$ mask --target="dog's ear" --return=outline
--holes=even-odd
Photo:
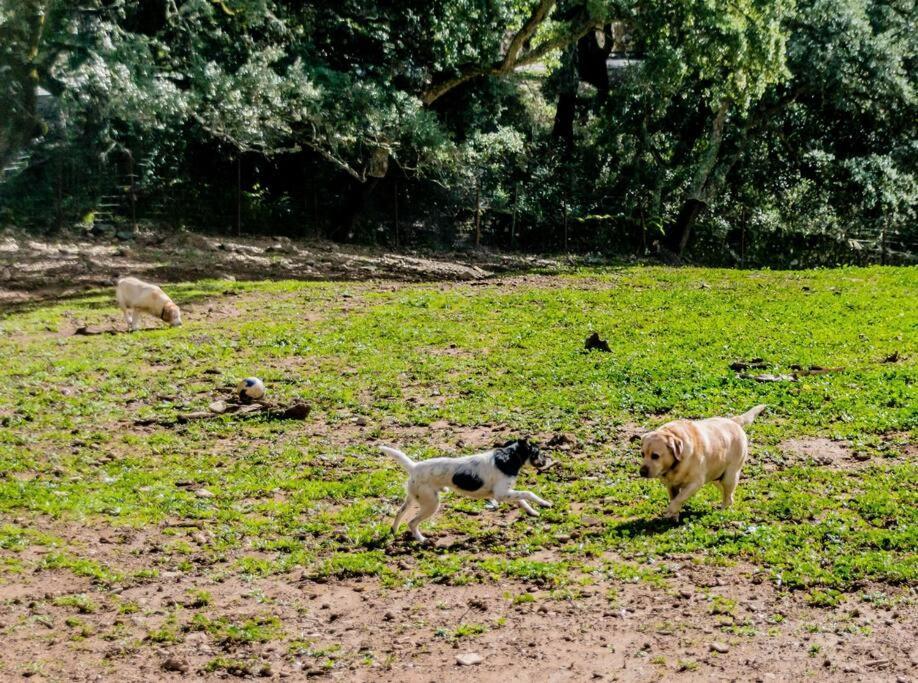
[[[684,442],[679,436],[670,435],[668,439],[667,444],[673,455],[674,459],[678,462],[680,462],[682,458],[684,447]]]

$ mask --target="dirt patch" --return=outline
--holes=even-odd
[[[790,455],[795,464],[802,464],[822,466],[838,469],[846,469],[860,463],[852,458],[853,454],[848,443],[844,441],[838,441],[822,437],[802,437],[789,439],[778,444],[781,451]]]
[[[862,468],[883,459],[872,456],[868,450],[854,449],[849,442],[821,437],[800,437],[786,440],[780,443],[778,447],[785,460],[784,465],[804,465],[824,467],[841,470]],[[885,435],[879,449],[885,452],[887,456],[894,458],[913,458],[918,456],[918,446],[912,441],[907,433]]]
[[[159,282],[191,281],[206,278],[330,280],[475,281],[491,277],[500,272],[538,269],[557,269],[565,265],[560,260],[479,250],[472,252],[393,252],[377,248],[342,245],[321,241],[295,241],[280,237],[246,238],[216,237],[187,233],[140,232],[129,242],[110,242],[78,234],[64,235],[53,240],[41,240],[9,232],[3,239],[0,254],[0,307],[10,308],[40,301],[76,295],[90,289],[112,286],[118,277],[131,274]]]
[[[525,582],[460,586],[385,587],[374,579],[334,579],[316,583],[297,570],[286,575],[248,580],[223,575],[219,565],[199,567],[192,554],[190,571],[162,570],[151,579],[108,588],[57,569],[7,576],[0,595],[5,647],[0,653],[3,674],[44,679],[180,680],[188,676],[255,676],[326,680],[426,682],[469,679],[486,681],[571,680],[649,681],[679,676],[680,680],[849,680],[853,674],[875,681],[910,676],[918,660],[911,641],[917,624],[913,597],[908,591],[872,586],[828,609],[808,604],[805,594],[780,591],[762,572],[748,566],[712,567],[689,557],[668,557],[674,577],[664,586],[617,579],[600,564],[584,584],[553,591]],[[128,533],[123,544],[115,532],[104,532],[97,544],[100,559],[113,565],[152,566],[167,537],[139,531]],[[458,656],[475,654],[482,661],[467,668],[458,664]],[[400,562],[409,570],[417,565],[409,548]],[[551,551],[540,551],[534,560],[559,560]],[[612,567],[620,558],[606,557]]]

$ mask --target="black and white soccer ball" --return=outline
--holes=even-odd
[[[248,377],[239,382],[237,386],[240,400],[245,401],[257,400],[262,398],[266,394],[266,389],[262,380],[256,377]]]

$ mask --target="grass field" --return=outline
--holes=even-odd
[[[866,586],[913,587],[918,577],[918,471],[913,431],[918,421],[918,270],[886,268],[783,272],[632,267],[530,275],[464,284],[331,283],[199,281],[166,288],[185,311],[185,326],[130,334],[68,335],[79,324],[122,329],[110,290],[13,312],[0,321],[0,356],[7,370],[0,406],[0,591],[27,576],[51,572],[87,578],[106,611],[132,610],[118,592],[183,574],[229,582],[292,576],[318,585],[370,576],[383,590],[440,585],[511,583],[562,594],[590,586],[612,587],[624,580],[671,587],[680,562],[712,567],[751,566],[767,584],[829,607]],[[553,444],[554,467],[542,474],[524,470],[520,484],[555,502],[539,519],[519,519],[516,510],[485,511],[481,503],[447,496],[444,508],[426,527],[436,544],[426,549],[388,534],[388,524],[401,499],[403,472],[378,452],[378,444],[396,444],[416,458],[471,452],[524,433]],[[751,449],[732,510],[720,511],[713,486],[690,500],[679,525],[658,520],[667,500],[662,485],[638,478],[639,454],[630,436],[670,419],[742,412],[759,402],[769,409],[750,429]],[[209,614],[207,594],[162,618],[136,647],[174,642],[195,631],[234,643],[299,642],[282,620],[233,624]],[[224,416],[182,424],[137,426],[136,420],[168,421],[229,395],[239,377],[262,376],[274,403],[303,400],[313,407],[306,421],[274,421],[262,415]],[[740,377],[730,363],[762,357],[767,367],[748,372],[782,375],[796,366],[832,368],[831,372],[771,383]],[[152,537],[155,550],[111,557],[88,540],[122,533]],[[55,607],[86,615],[98,608],[84,590]],[[608,340],[612,353],[584,352],[583,341],[594,330]],[[213,656],[209,672],[240,667]]]

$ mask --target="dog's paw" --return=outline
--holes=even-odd
[[[679,512],[666,511],[662,516],[663,519],[672,521],[677,522],[679,521]]]
[[[540,502],[540,506],[549,508],[553,506],[552,502],[547,500],[543,500]]]

